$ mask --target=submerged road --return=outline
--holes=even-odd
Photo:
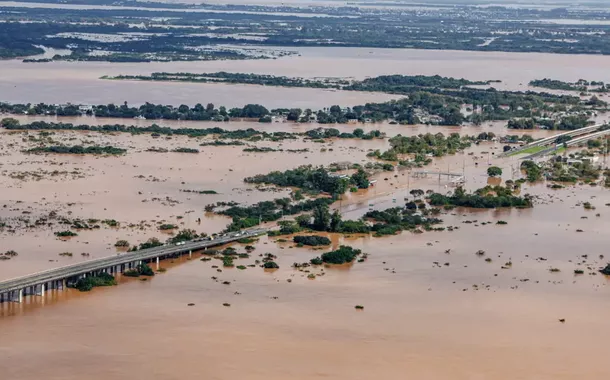
[[[31,294],[37,294],[44,295],[45,289],[54,288],[65,288],[66,282],[75,281],[79,278],[89,276],[103,272],[111,274],[120,273],[125,270],[133,268],[145,261],[158,260],[163,258],[187,253],[233,242],[245,238],[255,237],[266,233],[267,229],[259,228],[240,232],[227,234],[212,240],[203,238],[185,242],[181,244],[167,244],[162,246],[130,252],[121,253],[114,256],[110,256],[43,271],[0,282],[0,302],[8,300],[21,302],[24,295]]]

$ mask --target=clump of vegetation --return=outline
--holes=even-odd
[[[358,256],[362,254],[361,250],[352,248],[353,247],[341,245],[338,250],[327,252],[321,255],[321,259],[324,263],[333,264],[341,264],[350,263],[354,261]]]
[[[268,261],[263,264],[263,268],[268,269],[279,269],[279,265],[273,261]]]
[[[133,269],[128,270],[123,272],[123,275],[129,277],[150,276],[154,276],[154,271],[145,263],[143,263],[138,265]]]
[[[58,254],[60,255],[58,256],[67,257],[73,257],[73,253],[71,252],[63,252]]]
[[[266,222],[279,220],[282,216],[298,214],[304,212],[311,211],[317,207],[326,206],[333,203],[333,199],[327,198],[318,198],[296,203],[292,203],[290,198],[280,198],[273,201],[263,201],[247,207],[237,206],[234,205],[224,210],[218,211],[219,214],[226,215],[232,217],[233,221],[227,228],[228,231],[236,231],[258,225],[260,221]]]
[[[553,273],[560,272],[560,269],[558,268],[553,268],[555,267],[549,269],[549,271]]]
[[[53,233],[57,236],[60,237],[73,237],[78,236],[78,234],[68,230],[64,230],[66,231],[57,232]]]
[[[164,231],[177,229],[178,227],[177,225],[171,224],[163,224],[159,226],[159,230]]]
[[[12,250],[9,250],[4,253],[4,256],[9,257],[14,257],[18,256],[18,253],[16,251]]]
[[[225,267],[232,267],[234,266],[233,257],[232,257],[228,255],[224,255],[222,259],[224,268]]]
[[[510,189],[499,186],[486,186],[485,188],[479,189],[473,194],[467,194],[462,187],[456,188],[452,196],[447,196],[438,193],[434,193],[429,196],[429,203],[434,206],[451,206],[460,207],[483,208],[511,207],[524,208],[528,208],[533,206],[531,199],[527,196],[523,197],[514,196]]]
[[[311,165],[304,165],[292,170],[288,170],[284,172],[277,171],[269,173],[265,175],[257,175],[253,177],[249,177],[244,180],[247,183],[251,183],[260,184],[265,183],[283,187],[296,187],[306,191],[313,193],[325,192],[335,196],[343,194],[347,191],[351,184],[361,188],[368,188],[370,184],[367,173],[361,168],[354,174],[350,177],[343,177],[331,175],[330,171],[323,167],[315,167]]]
[[[360,305],[356,305],[355,308],[357,310],[363,310],[364,308],[364,306]]]
[[[540,180],[542,177],[542,168],[533,161],[529,160],[524,160],[521,165],[521,169],[524,170],[528,181],[530,182],[534,182]]]
[[[181,153],[189,153],[194,154],[199,153],[199,149],[189,148],[180,147],[180,148],[173,149],[172,152]]]
[[[431,230],[433,225],[442,222],[439,218],[427,217],[416,213],[418,205],[412,203],[413,208],[408,205],[404,208],[397,207],[384,210],[375,210],[367,212],[363,218],[372,220],[376,222],[370,229],[376,234],[374,236],[393,235],[403,230],[415,231],[420,226],[427,230]],[[425,206],[422,202],[419,207]]]
[[[331,241],[327,237],[319,236],[313,235],[315,236],[295,236],[293,239],[294,243],[300,244],[302,245],[313,246],[330,245]]]
[[[145,242],[140,244],[139,246],[140,247],[135,249],[141,249],[139,250],[145,249],[152,248],[156,247],[161,246],[164,244],[156,238],[150,238]]]
[[[453,133],[446,137],[442,133],[432,134],[429,133],[416,136],[403,136],[399,135],[394,137],[389,140],[391,147],[388,151],[383,152],[377,151],[367,154],[370,156],[389,161],[400,161],[401,165],[408,166],[421,166],[429,164],[432,160],[427,156],[441,157],[446,155],[455,153],[471,146],[471,139],[466,136],[462,137],[457,133]],[[401,161],[400,155],[408,155],[414,158],[409,161]],[[454,125],[458,125],[462,122],[460,122]]]
[[[119,227],[120,225],[121,224],[117,221],[113,219],[106,219],[100,222],[103,223],[109,226],[110,227]]]
[[[316,257],[312,259],[311,258],[310,263],[312,265],[322,265],[324,263],[322,259],[320,257]]]
[[[211,195],[218,194],[216,191],[212,190],[180,190],[181,192],[192,193],[200,194]]]
[[[487,173],[489,177],[497,177],[502,175],[502,169],[496,166],[491,166],[487,169]]]
[[[125,247],[129,247],[130,245],[130,243],[126,240],[118,240],[115,244],[114,246],[117,247],[121,247],[121,248]]]
[[[584,271],[581,269],[575,269],[574,272],[575,275],[579,275],[584,274]]]
[[[179,231],[176,235],[169,239],[168,240],[169,243],[173,243],[184,242],[192,240],[198,238],[199,236],[195,230],[189,229],[184,229],[180,231]]]
[[[73,286],[75,288],[82,292],[90,291],[92,288],[102,286],[110,286],[117,285],[115,278],[111,275],[106,273],[101,273],[97,275],[79,279]]]
[[[607,264],[604,268],[600,270],[601,273],[605,275],[610,275],[610,264]]]
[[[70,146],[57,145],[57,146],[38,147],[26,150],[25,153],[29,153],[38,154],[43,153],[64,154],[87,155],[85,154],[100,155],[120,155],[126,153],[126,149],[123,149],[110,146],[93,146],[85,147],[80,145]]]

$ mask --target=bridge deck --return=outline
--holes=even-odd
[[[52,269],[0,282],[0,294],[21,290],[28,287],[78,276],[85,273],[94,272],[124,264],[153,259],[159,257],[168,256],[186,253],[190,251],[200,250],[232,242],[244,238],[257,236],[265,233],[267,229],[253,229],[253,230],[242,232],[239,236],[235,233],[213,240],[196,240],[187,242],[183,245],[167,245],[131,252],[122,253],[114,256],[110,256]]]

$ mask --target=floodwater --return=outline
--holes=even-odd
[[[444,51],[404,49],[342,48],[291,48],[277,48],[297,52],[301,54],[269,60],[259,60],[147,63],[62,62],[25,64],[17,60],[0,61],[0,90],[2,101],[92,104],[121,103],[141,104],[145,101],[166,104],[181,104],[210,103],[232,107],[252,103],[262,104],[269,108],[294,107],[318,109],[336,104],[347,106],[383,101],[398,97],[380,93],[345,92],[305,88],[282,88],[265,86],[166,82],[113,81],[98,79],[104,75],[147,75],[153,72],[215,72],[219,71],[281,75],[296,77],[348,77],[358,79],[374,76],[395,74],[412,75],[439,75],[477,80],[502,80],[495,88],[512,90],[527,90],[529,81],[533,79],[550,78],[567,81],[582,79],[610,82],[610,75],[606,69],[610,64],[610,56],[578,55],[559,55],[531,53]]]
[[[237,264],[251,265],[260,253],[274,253],[281,269],[268,273],[259,268],[215,270],[216,261],[200,262],[199,255],[161,263],[169,270],[145,282],[122,279],[119,286],[81,294],[72,290],[48,293],[46,297],[27,297],[24,304],[3,304],[0,308],[0,367],[7,378],[32,379],[65,379],[123,377],[167,379],[235,379],[309,379],[313,378],[366,379],[379,375],[386,379],[568,379],[597,378],[607,375],[606,352],[609,281],[601,275],[591,275],[604,261],[597,257],[606,253],[608,220],[603,205],[609,198],[606,189],[576,187],[563,189],[544,196],[533,210],[466,212],[443,215],[446,224],[461,227],[453,232],[404,233],[390,238],[332,238],[334,248],[344,242],[371,254],[365,262],[342,268],[311,269],[311,273],[324,274],[311,281],[305,273],[291,268],[292,262],[304,262],[320,253],[262,237],[251,258],[238,260]],[[599,210],[587,212],[575,204],[590,199]],[[524,191],[546,194],[544,186],[526,187]],[[508,225],[481,225],[481,221],[506,220]],[[485,249],[489,263],[473,252]],[[361,210],[346,211],[346,217],[358,217]],[[573,275],[575,268],[585,269],[585,275]],[[26,250],[15,262],[34,254]],[[161,162],[148,157],[151,165],[160,166]],[[355,310],[354,305],[364,305],[364,311]],[[561,272],[549,273],[551,267],[559,268]],[[435,188],[434,180],[423,188]],[[513,266],[501,269],[509,260]]]
[[[597,271],[608,262],[607,244],[609,189],[580,185],[551,190],[542,184],[524,184],[521,192],[536,196],[533,210],[443,210],[443,226],[460,227],[453,231],[409,233],[384,238],[331,236],[333,249],[345,243],[370,254],[366,261],[343,267],[292,269],[294,262],[305,262],[325,251],[299,248],[275,238],[261,237],[251,258],[235,260],[237,265],[253,265],[259,254],[273,253],[281,269],[269,273],[259,267],[213,268],[219,261],[200,262],[198,254],[160,263],[167,270],[146,281],[119,278],[119,286],[82,293],[72,290],[48,292],[45,297],[28,296],[23,304],[0,303],[0,372],[3,378],[25,380],[43,379],[60,380],[124,378],[145,379],[372,379],[560,379],[590,379],[608,376],[606,343],[610,338],[607,316],[610,312],[608,279]],[[369,162],[368,151],[388,148],[387,140],[284,141],[248,143],[261,147],[310,150],[303,153],[246,153],[243,146],[199,146],[206,139],[86,132],[56,132],[48,137],[61,144],[112,145],[129,150],[123,157],[104,157],[57,155],[26,155],[21,151],[39,145],[39,132],[0,132],[0,220],[13,224],[21,220],[15,233],[0,229],[1,251],[16,250],[20,256],[0,262],[0,280],[93,258],[120,253],[113,245],[120,238],[135,244],[151,237],[168,238],[156,229],[161,222],[210,233],[223,229],[231,220],[203,212],[206,204],[230,200],[246,204],[286,196],[290,193],[244,184],[243,177],[307,164],[327,165],[333,162]],[[92,103],[123,101],[117,95],[141,103],[153,91],[166,104],[218,101],[186,99],[183,84],[121,82],[114,91],[95,78],[112,69],[116,73],[160,65],[51,64],[35,69],[8,60],[0,64],[10,70],[0,78],[3,87],[10,80],[25,88],[1,92],[8,97],[46,96],[59,104],[69,100],[73,89]],[[283,66],[282,60],[265,61],[288,73],[364,76],[393,69],[406,74],[417,61],[418,73],[432,73],[435,64],[444,76],[459,69],[449,64],[467,53],[445,51],[445,60],[431,52],[391,50],[375,59],[357,49],[334,50],[336,67],[314,49],[301,57],[303,65]],[[414,178],[409,170],[375,173],[376,186],[347,195],[337,205],[346,220],[361,217],[366,211],[404,205],[412,188],[451,192],[447,177]],[[507,86],[526,81],[553,70],[577,78],[579,57],[563,56],[543,71],[544,55],[468,53],[471,79],[510,77]],[[504,169],[502,180],[520,178],[516,157],[497,159],[503,143],[482,143],[454,156],[437,159],[425,169],[464,174],[468,191],[487,185],[486,167],[492,163]],[[456,132],[471,135],[488,130],[500,135],[529,133],[539,138],[553,131],[506,131],[503,123],[487,123],[481,127],[400,126],[382,123],[364,125],[365,130],[380,129],[390,136]],[[68,226],[23,227],[53,212],[63,218],[117,219],[121,227],[79,231],[77,236],[63,241],[53,235]],[[163,126],[302,132],[320,125],[283,123],[158,121]],[[146,126],[153,121],[93,118],[17,117],[22,122],[41,120],[91,124],[122,123]],[[224,86],[235,102],[251,102],[256,91],[263,97],[278,91],[250,86]],[[606,57],[589,57],[591,79],[604,80],[601,66]],[[200,154],[160,153],[146,151],[154,147],[172,150],[179,147],[200,148]],[[313,90],[317,97],[307,101],[326,105],[330,93]],[[188,193],[179,190],[216,190],[216,196]],[[339,93],[337,103],[346,104],[348,97],[369,95]],[[350,131],[362,125],[339,125],[340,131]],[[207,85],[192,85],[204,98]],[[297,88],[295,98],[283,100],[289,102],[309,92]],[[582,202],[591,202],[596,210],[584,210]],[[401,54],[422,58],[401,61]],[[225,64],[259,65],[256,61]],[[75,78],[67,80],[72,66]]]
[[[225,14],[247,14],[264,15],[287,16],[309,18],[313,17],[330,18],[338,18],[342,16],[333,15],[321,13],[309,13],[273,12],[253,11],[231,10],[218,10],[199,8],[186,9],[172,8],[164,8],[161,6],[157,8],[138,7],[130,6],[97,5],[79,4],[42,3],[31,3],[15,1],[6,1],[0,3],[0,7],[30,8],[34,8],[76,10],[135,10],[152,11],[175,12],[189,12],[201,13],[201,15],[222,13]],[[357,16],[343,16],[348,18],[354,18]]]

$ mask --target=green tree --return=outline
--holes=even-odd
[[[0,122],[0,127],[9,128],[15,128],[19,126],[20,125],[19,121],[13,118],[3,118]]]
[[[312,229],[320,231],[324,231],[328,230],[330,222],[331,216],[327,205],[320,205],[313,209],[313,219]]]
[[[335,232],[339,231],[342,222],[342,218],[341,215],[338,210],[336,210],[332,213],[330,223],[330,230],[331,232]]]
[[[290,110],[287,116],[287,120],[292,121],[298,121],[302,113],[302,110],[298,108],[294,108],[296,109],[290,109]]]
[[[370,185],[369,179],[368,178],[368,174],[361,168],[359,168],[357,172],[353,174],[351,178],[353,183],[359,188],[364,189],[368,188]]]
[[[496,166],[492,166],[488,168],[487,171],[488,176],[493,177],[497,177],[502,175],[502,169]]]
[[[410,191],[410,193],[414,198],[418,198],[425,194],[425,192],[423,190],[419,189],[414,189]]]

